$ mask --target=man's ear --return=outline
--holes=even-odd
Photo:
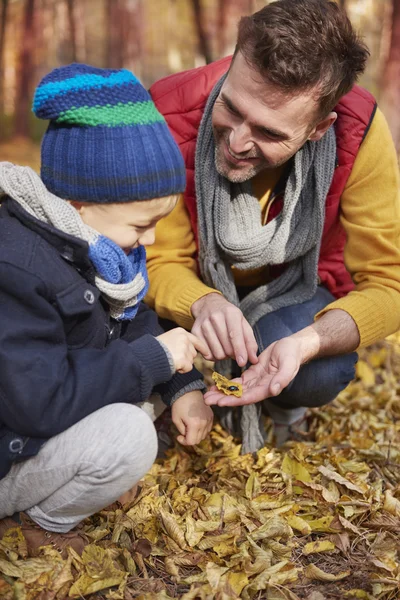
[[[308,138],[308,140],[313,141],[319,141],[330,127],[334,124],[337,118],[337,112],[330,112],[328,116],[323,119],[316,124]]]

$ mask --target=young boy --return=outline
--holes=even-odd
[[[192,367],[196,351],[206,351],[199,339],[180,328],[163,334],[155,314],[142,302],[148,286],[144,245],[153,244],[156,222],[170,213],[185,185],[185,164],[164,120],[135,76],[126,70],[106,70],[75,64],[56,69],[43,79],[35,94],[34,111],[39,118],[51,120],[42,142],[41,179],[29,168],[0,163],[0,301],[0,538],[9,527],[21,526],[32,554],[41,545],[51,543],[63,553],[68,544],[80,552],[87,541],[78,526],[82,520],[122,496],[149,470],[157,453],[157,438],[151,419],[138,405],[158,393],[171,411],[182,444],[198,444],[212,427],[212,410],[203,403],[201,375]]]

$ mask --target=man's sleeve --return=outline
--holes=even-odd
[[[150,283],[150,290],[145,301],[153,308],[161,318],[166,318],[189,330],[193,325],[193,318],[191,312],[191,307],[195,301],[207,294],[216,291],[202,283],[197,273],[196,254],[196,244],[188,213],[181,195],[176,206],[169,215],[158,222],[156,229],[156,243],[147,249],[147,264]]]
[[[346,296],[332,303],[315,317],[318,318],[329,310],[338,309],[346,311],[354,320],[358,328],[360,336],[360,347],[368,345],[400,329],[400,195],[398,161],[388,125],[381,111],[377,110],[370,128],[361,146],[341,200],[341,221],[348,237],[344,252],[345,265],[355,284],[355,289]]]

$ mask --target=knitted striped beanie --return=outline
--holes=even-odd
[[[35,93],[33,111],[37,117],[51,121],[42,141],[41,158],[41,177],[48,190],[60,198],[100,203],[153,199],[183,192],[185,187],[185,164],[179,149],[170,132],[164,118],[158,111],[149,94],[134,75],[128,70],[101,69],[77,63],[55,69],[42,79]]]

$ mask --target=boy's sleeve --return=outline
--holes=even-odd
[[[153,392],[160,394],[163,401],[168,407],[170,405],[183,395],[191,391],[198,390],[205,391],[206,387],[201,374],[197,369],[194,368],[188,373],[183,374],[177,373],[168,381],[160,384],[154,387]],[[141,338],[137,335],[143,335],[143,331],[154,336],[160,335],[165,332],[158,321],[157,314],[144,303],[142,302],[139,307],[136,317],[128,326],[122,338],[131,341]]]
[[[147,248],[147,264],[150,283],[150,289],[146,299],[150,306],[155,309],[159,316],[173,321],[180,326],[190,330],[194,321],[191,311],[192,304],[205,295],[218,291],[205,285],[198,276],[196,260],[197,248],[188,213],[182,196],[180,196],[177,205],[171,213],[157,223],[155,244]]]
[[[51,304],[45,284],[31,273],[10,264],[0,264],[0,421],[10,429],[22,435],[41,438],[49,438],[63,431],[90,414],[104,406],[118,402],[133,403],[142,402],[149,397],[154,387],[171,379],[171,369],[167,355],[157,340],[148,334],[130,343],[123,340],[114,340],[104,349],[85,348],[69,349],[66,341],[63,321],[56,308]]]

